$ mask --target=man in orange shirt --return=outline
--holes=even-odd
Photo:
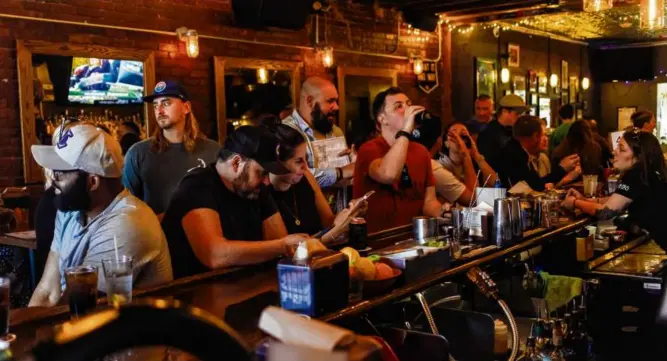
[[[420,106],[412,106],[410,101],[401,89],[393,87],[378,94],[373,103],[374,118],[380,130],[380,136],[363,144],[359,150],[355,169],[354,186],[354,198],[359,198],[372,189],[376,192],[368,201],[367,223],[369,232],[374,232],[411,223],[413,217],[422,215],[436,217],[442,214],[442,206],[436,196],[429,152],[425,147],[418,143],[411,141],[412,133],[415,127],[415,116],[425,109]]]

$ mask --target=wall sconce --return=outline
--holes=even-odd
[[[582,89],[585,90],[589,89],[590,85],[590,82],[589,78],[585,77],[583,77],[582,80]]]
[[[554,73],[553,72],[550,78],[550,84],[552,88],[556,88],[558,86],[559,80],[558,75]]]
[[[198,35],[197,31],[192,29],[188,29],[185,27],[181,27],[176,30],[177,36],[180,41],[185,42],[186,48],[186,52],[189,58],[196,58],[199,54],[199,50]]]
[[[500,77],[503,84],[507,84],[510,80],[510,72],[508,68],[505,67],[501,69]]]
[[[260,84],[267,84],[269,80],[269,76],[267,68],[261,67],[257,69],[257,82]]]
[[[325,68],[329,68],[333,66],[334,64],[334,51],[332,47],[328,46],[325,46],[318,49],[317,52],[321,55],[322,63]]]
[[[654,30],[662,29],[665,25],[664,16],[664,12],[665,0],[641,0],[640,7],[640,21],[639,25],[641,29]]]
[[[413,65],[413,71],[415,75],[419,75],[423,73],[424,68],[423,65],[423,61],[421,58],[417,57],[416,57],[412,59]]]

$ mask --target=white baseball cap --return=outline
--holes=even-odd
[[[51,146],[45,145],[32,145],[31,149],[34,159],[41,167],[59,171],[65,171],[80,170],[107,178],[120,178],[122,174],[123,162],[123,157],[120,145],[116,139],[102,129],[90,124],[79,124],[66,128],[62,134],[62,128],[58,128],[53,138],[55,144]]]

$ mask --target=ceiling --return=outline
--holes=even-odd
[[[585,41],[594,46],[615,46],[642,43],[648,44],[660,40],[667,40],[667,26],[661,30],[644,30],[639,28],[639,0],[614,0],[614,8],[599,12],[583,12],[583,0],[380,0],[383,5],[398,7],[403,10],[416,11],[425,16],[437,14],[448,21],[450,28],[463,31],[472,24],[487,26],[508,27],[536,30],[572,39]]]

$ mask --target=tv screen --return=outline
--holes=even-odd
[[[142,99],[144,87],[144,76],[143,63],[139,61],[74,57],[72,63],[72,68],[69,85],[68,102],[75,104],[110,104],[135,104],[142,103]]]

